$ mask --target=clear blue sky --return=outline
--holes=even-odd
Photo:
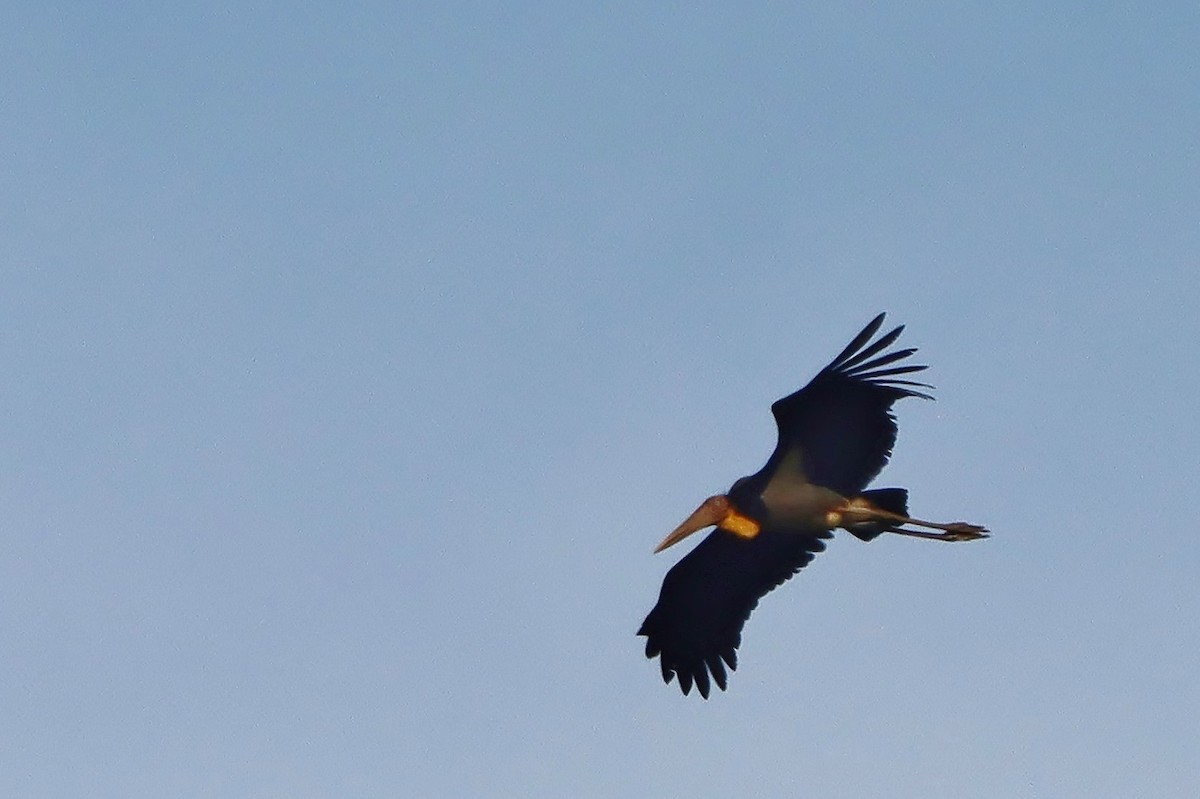
[[[0,795],[18,797],[618,797],[631,796],[1011,797],[1196,796],[1200,788],[1200,541],[1196,518],[1200,316],[1200,9],[1193,3],[1117,3],[672,5],[637,4],[8,4],[0,15],[0,470]],[[682,548],[652,557],[651,547],[702,499],[759,467],[774,443],[769,402],[801,385],[880,309],[909,326],[905,342],[921,347],[940,401],[901,403],[897,454],[879,484],[908,486],[918,516],[987,523],[992,540],[952,546],[886,537],[867,546],[844,535],[751,618],[730,690],[706,703],[664,685],[633,634]]]

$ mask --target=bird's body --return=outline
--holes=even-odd
[[[958,542],[986,537],[984,528],[964,523],[936,524],[907,517],[907,491],[893,488],[864,490],[886,463],[896,439],[896,425],[890,409],[895,400],[911,396],[932,398],[918,390],[930,386],[897,377],[927,368],[923,366],[890,366],[913,355],[914,348],[880,354],[900,336],[901,326],[868,344],[884,320],[881,313],[809,385],[771,405],[779,429],[776,448],[760,472],[737,480],[726,494],[711,497],[659,545],[658,552],[705,526],[718,527],[667,573],[658,601],[641,626],[648,658],[659,657],[664,682],[676,677],[685,695],[694,683],[705,698],[710,694],[710,678],[724,691],[727,683],[726,668],[735,669],[742,627],[760,598],[805,566],[840,526],[865,541],[887,532]],[[933,528],[937,533],[907,529],[904,524]]]

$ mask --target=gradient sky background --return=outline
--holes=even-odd
[[[582,797],[655,796],[996,797],[1196,796],[1200,788],[1200,560],[1196,514],[1200,315],[1200,8],[1194,3],[1032,4],[604,4],[8,4],[0,14],[0,332],[3,549],[0,566],[0,795],[51,797]],[[705,702],[664,685],[633,634],[682,548],[652,557],[650,548],[702,499],[759,467],[774,445],[769,403],[803,384],[880,309],[919,347],[940,401],[901,403],[898,452],[878,484],[909,486],[918,516],[985,522],[992,540],[952,546],[894,538],[863,545],[845,534],[751,618],[730,691]]]

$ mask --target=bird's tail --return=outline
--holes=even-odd
[[[880,509],[886,511],[904,516],[908,516],[907,503],[907,490],[902,488],[881,488],[862,492],[861,497]],[[864,541],[871,541],[894,526],[892,523],[875,521],[855,523],[845,527],[851,534]]]

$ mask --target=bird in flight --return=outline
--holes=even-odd
[[[924,365],[901,364],[916,352],[916,348],[888,350],[904,331],[902,325],[872,341],[886,316],[881,312],[808,385],[770,406],[779,431],[776,447],[761,471],[736,481],[727,493],[709,497],[655,548],[656,553],[709,526],[717,528],[667,572],[657,602],[637,632],[646,638],[646,657],[659,659],[664,683],[676,678],[685,696],[694,685],[707,700],[712,681],[723,691],[727,686],[727,671],[736,669],[742,628],[759,599],[806,566],[838,527],[867,542],[886,532],[943,541],[969,541],[988,537],[984,527],[963,522],[942,524],[909,517],[905,488],[865,489],[890,458],[898,430],[890,406],[904,397],[933,398],[920,390],[933,387],[901,377],[926,369]]]

